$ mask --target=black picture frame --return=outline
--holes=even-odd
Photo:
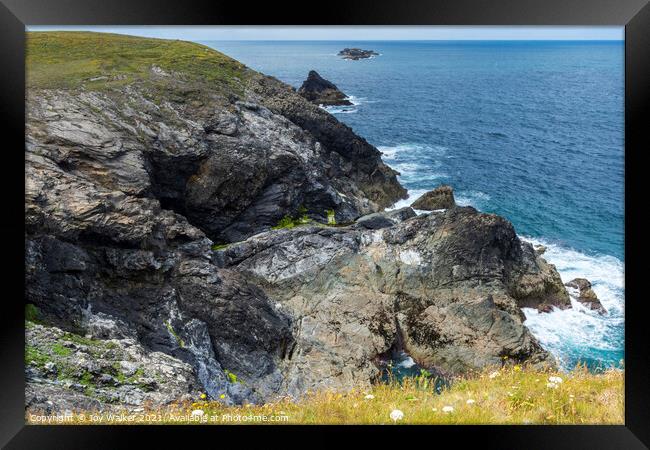
[[[628,449],[647,448],[650,444],[650,361],[648,347],[647,302],[642,295],[644,245],[642,235],[644,201],[636,201],[637,183],[641,186],[644,167],[641,159],[650,147],[647,114],[650,103],[650,6],[647,0],[461,0],[456,1],[428,0],[370,0],[350,2],[335,0],[319,5],[266,2],[254,6],[250,3],[215,0],[113,0],[0,0],[0,100],[3,158],[2,172],[3,216],[0,226],[4,240],[3,298],[0,355],[0,444],[9,448],[122,448],[144,438],[147,447],[154,447],[153,441],[168,441],[171,433],[192,433],[187,445],[225,445],[224,436],[237,437],[248,447],[253,436],[285,446],[287,432],[297,444],[310,445],[316,436],[334,439],[346,439],[351,432],[382,440],[382,445],[436,445],[449,438],[455,447],[471,438],[479,448]],[[26,25],[149,25],[563,25],[625,25],[625,204],[626,208],[625,273],[626,298],[625,381],[625,426],[496,426],[320,427],[255,427],[254,434],[246,427],[42,426],[26,426],[24,414],[24,310],[22,301],[24,245],[19,236],[24,234],[24,170],[24,161],[18,150],[24,143],[24,109],[25,97],[24,34]]]

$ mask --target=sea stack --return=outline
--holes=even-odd
[[[338,89],[336,85],[323,78],[315,71],[311,70],[299,90],[298,93],[311,102],[315,104],[329,106],[352,105],[345,94]]]
[[[378,53],[372,50],[365,50],[357,48],[345,48],[338,53],[338,55],[343,57],[343,59],[353,60],[366,59],[375,56],[379,55]]]
[[[579,294],[577,298],[578,301],[590,309],[596,311],[601,315],[606,314],[606,310],[601,303],[593,289],[590,281],[584,278],[576,278],[565,284],[565,286],[578,290]]]
[[[429,211],[452,208],[452,207],[456,206],[452,187],[446,185],[442,185],[426,193],[416,200],[411,206],[412,208],[416,209]]]

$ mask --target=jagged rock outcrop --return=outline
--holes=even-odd
[[[348,96],[341,92],[336,85],[329,81],[324,79],[315,71],[311,70],[308,74],[308,76],[299,89],[298,93],[311,102],[317,105],[331,106],[338,105],[353,105],[348,99]]]
[[[290,393],[319,388],[338,388],[369,383],[380,375],[374,361],[399,344],[421,365],[445,374],[456,374],[500,362],[504,355],[515,361],[526,361],[552,365],[553,361],[524,326],[518,303],[522,298],[529,300],[534,286],[540,300],[554,294],[556,286],[548,279],[530,244],[521,242],[508,222],[498,216],[482,214],[471,208],[455,208],[446,212],[408,218],[396,225],[375,230],[356,226],[340,228],[305,227],[258,235],[216,252],[219,265],[245,274],[273,297],[293,320],[296,344],[286,363]]]
[[[354,60],[364,59],[379,55],[378,53],[372,50],[366,50],[358,48],[345,48],[338,53],[339,56],[342,56],[343,59]]]
[[[606,314],[606,310],[601,303],[593,289],[590,281],[584,278],[575,278],[564,285],[577,290],[578,292],[576,299],[581,303],[590,309],[596,311],[601,315]]]
[[[430,191],[428,191],[411,204],[411,207],[419,210],[432,211],[442,209],[447,209],[456,206],[452,187],[445,185],[441,185]]]
[[[504,355],[515,361],[553,365],[553,360],[526,329],[520,307],[569,303],[558,273],[517,236],[511,224],[503,218],[463,207],[416,217],[411,208],[380,213],[407,192],[396,181],[396,173],[381,162],[379,151],[342,123],[277,80],[242,68],[222,55],[206,74],[231,63],[226,81],[197,80],[181,68],[152,66],[148,59],[140,72],[108,75],[58,87],[28,82],[25,187],[25,301],[38,310],[38,322],[28,334],[28,343],[38,351],[28,370],[28,407],[52,408],[48,401],[110,409],[113,403],[138,408],[144,401],[163,403],[204,392],[229,404],[266,401],[281,395],[300,395],[311,389],[327,388],[346,389],[378,380],[378,360],[397,347],[408,351],[419,364],[450,375],[500,362]],[[313,222],[290,229],[270,230],[281,217],[305,209]],[[214,52],[193,44],[168,43],[178,51]],[[68,370],[72,359],[94,361],[85,371]],[[180,376],[174,382],[163,379],[164,365]],[[337,224],[327,225],[327,210],[334,210]],[[131,49],[141,38],[121,37]],[[123,370],[123,361],[138,374],[137,380]],[[69,350],[57,351],[59,343]]]

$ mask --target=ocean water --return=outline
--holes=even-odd
[[[386,42],[208,41],[201,42],[298,88],[312,68],[336,85],[353,100],[354,106],[329,108],[330,112],[382,151],[384,161],[400,172],[400,181],[409,191],[410,198],[394,206],[408,205],[423,193],[444,182],[455,189],[457,203],[506,216],[524,239],[548,246],[545,257],[556,266],[565,282],[579,276],[590,279],[608,314],[602,317],[573,301],[574,309],[541,314],[531,309],[524,310],[530,330],[568,369],[580,361],[594,368],[619,364],[624,352],[624,42],[564,41],[390,41]],[[381,55],[367,60],[348,61],[335,56],[340,49],[354,46],[376,50]]]

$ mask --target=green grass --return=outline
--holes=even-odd
[[[326,209],[327,223],[328,225],[332,226],[337,224],[336,222],[335,215],[335,211],[331,209],[327,210]]]
[[[311,220],[308,215],[308,210],[302,204],[298,209],[296,216],[286,215],[278,222],[278,224],[272,227],[273,230],[282,229],[288,229],[293,228],[297,226],[311,224]]]
[[[433,383],[427,377],[407,378],[400,383],[378,384],[367,389],[358,389],[347,392],[324,391],[308,393],[304,398],[297,400],[285,399],[261,405],[228,406],[217,400],[204,400],[202,395],[193,402],[184,402],[146,410],[157,417],[155,423],[196,423],[188,419],[192,411],[203,410],[207,423],[343,424],[624,424],[624,374],[622,370],[611,370],[598,374],[589,373],[585,368],[579,367],[568,373],[535,370],[515,366],[501,369],[488,369],[457,380],[439,394],[434,393]],[[223,416],[263,416],[286,417],[286,420],[270,422],[240,421],[224,421]],[[112,423],[108,415],[101,415],[99,421],[90,421],[88,414],[74,416],[70,424]],[[394,421],[390,416],[393,410],[401,411],[404,418]],[[549,377],[561,377],[562,381],[554,383],[555,387],[549,387]],[[136,414],[135,423],[153,423],[148,421],[139,422]]]
[[[240,381],[237,376],[237,375],[230,371],[226,369],[224,372],[228,379],[230,383],[236,384],[234,383],[239,383]]]
[[[216,244],[212,245],[211,249],[215,251],[226,249],[230,244]]]
[[[52,350],[56,355],[63,356],[68,356],[72,353],[71,349],[68,348],[59,343],[57,343],[53,345]]]
[[[26,47],[27,88],[66,89],[77,88],[82,85],[87,89],[104,89],[108,87],[124,85],[135,81],[150,80],[152,76],[152,67],[156,66],[178,78],[189,81],[199,81],[219,90],[226,89],[241,92],[244,82],[253,72],[237,61],[204,45],[182,41],[145,38],[114,34],[112,33],[76,32],[27,32]]]
[[[49,356],[40,350],[36,347],[31,345],[26,345],[25,350],[25,361],[26,365],[33,365],[41,367],[51,360]]]

